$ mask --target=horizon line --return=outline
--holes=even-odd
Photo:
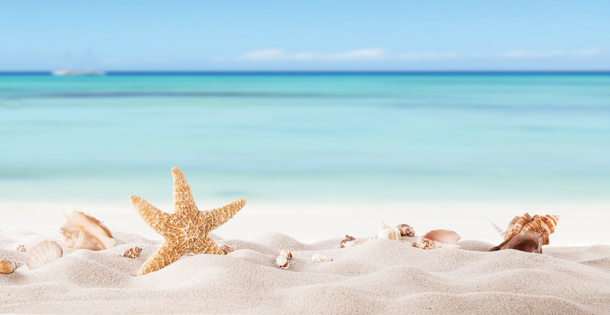
[[[305,75],[309,74],[318,75],[367,74],[447,74],[545,74],[610,74],[610,70],[220,70],[216,71],[206,70],[149,70],[115,71],[111,70],[102,72],[107,75],[261,75],[288,74],[297,75],[301,74]],[[35,70],[37,71],[0,71],[0,75],[53,75],[51,71]]]

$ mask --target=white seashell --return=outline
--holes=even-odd
[[[78,211],[73,211],[70,215],[64,213],[68,221],[60,228],[60,232],[66,237],[66,243],[68,247],[77,249],[101,250],[110,248],[114,246],[115,242],[110,231],[107,227],[94,217]]]
[[[61,247],[57,242],[53,241],[44,241],[31,248],[26,259],[26,263],[29,269],[34,269],[53,261],[63,256],[63,251]]]
[[[382,230],[377,234],[377,238],[386,239],[388,239],[400,241],[401,239],[401,233],[399,229],[395,227],[391,227],[384,224],[382,226]]]
[[[292,253],[286,249],[282,249],[280,252],[280,255],[285,257],[288,259],[286,260],[291,260],[293,257]]]
[[[355,241],[348,241],[342,242],[342,247],[347,248],[347,247],[351,247],[362,244],[366,241],[362,240],[360,241],[353,240]]]
[[[286,269],[289,267],[289,263],[287,257],[281,255],[279,256],[278,256],[276,260],[276,265],[277,263],[278,268],[282,269]]]
[[[311,259],[312,261],[317,263],[327,261],[325,260],[330,260],[325,256],[317,253],[313,255]]]
[[[18,245],[15,249],[16,250],[19,252],[25,252],[27,251],[24,245],[22,244]]]
[[[14,261],[3,259],[1,260],[0,261],[0,274],[9,274],[13,272],[16,269],[22,265]]]

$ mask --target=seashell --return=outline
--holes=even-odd
[[[16,250],[19,252],[26,252],[26,249],[24,245],[22,244],[18,245],[15,249]]]
[[[532,216],[526,213],[522,217],[515,216],[510,222],[504,234],[504,241],[500,244],[490,249],[489,251],[495,251],[505,249],[506,245],[514,238],[526,231],[531,231],[540,234],[541,242],[540,246],[550,244],[549,237],[554,231],[560,217],[556,215],[550,215],[548,214],[543,216],[537,215]],[[527,236],[522,236],[517,242],[522,242]],[[536,238],[528,233],[528,238]],[[541,248],[533,252],[541,252]]]
[[[448,230],[433,230],[420,237],[417,241],[412,244],[413,247],[424,249],[436,249],[446,247],[450,247],[459,248],[457,243],[461,238],[456,232]]]
[[[87,249],[96,251],[110,248],[114,246],[115,242],[109,229],[93,216],[90,216],[78,211],[73,211],[70,215],[64,213],[68,221],[60,228],[60,232],[65,236],[65,240],[68,247],[76,249]]]
[[[286,260],[291,260],[293,257],[292,253],[286,249],[282,249],[280,252],[280,255],[285,257],[288,259]]]
[[[391,227],[384,224],[386,223],[382,223],[382,228],[380,232],[378,233],[376,238],[385,239],[396,240],[400,241],[401,239],[401,233],[399,229],[395,227]]]
[[[121,256],[133,259],[139,257],[142,250],[140,247],[134,247],[124,251],[126,252],[122,255]]]
[[[410,226],[406,224],[401,224],[396,227],[399,229],[401,236],[405,236],[412,237],[415,235],[414,229]]]
[[[327,261],[332,261],[332,259],[329,259],[325,256],[317,253],[312,256],[311,260],[316,263],[323,262],[329,260]]]
[[[276,258],[276,265],[281,269],[286,269],[289,267],[289,263],[288,258],[282,255],[281,255]]]
[[[220,248],[223,252],[226,255],[234,251],[235,251],[235,249],[225,244],[224,244],[220,246]]]
[[[344,240],[341,241],[341,248],[351,247],[354,246],[359,245],[365,242],[364,240],[360,241],[357,241],[353,236],[347,235],[346,235],[344,239]]]
[[[53,261],[63,256],[63,251],[61,247],[57,242],[53,241],[44,241],[31,248],[26,259],[26,263],[29,269],[34,269]]]
[[[533,253],[537,253],[542,254],[542,236],[540,233],[533,231],[522,231],[522,232],[508,241],[505,245],[500,248],[501,250],[510,249]]]
[[[22,265],[14,261],[3,259],[1,260],[0,261],[0,274],[9,274],[13,272],[16,269]]]

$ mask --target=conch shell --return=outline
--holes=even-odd
[[[29,269],[34,269],[51,262],[63,256],[63,251],[61,247],[57,242],[53,241],[44,241],[31,248],[26,259],[26,263]]]
[[[115,242],[109,229],[93,216],[87,215],[82,212],[74,211],[70,214],[64,214],[68,221],[60,228],[60,232],[65,236],[65,240],[68,247],[76,249],[102,250],[110,248],[114,246]]]
[[[399,229],[401,236],[405,236],[412,237],[415,235],[414,229],[410,226],[407,224],[401,224],[396,227]]]
[[[377,234],[376,238],[378,238],[394,240],[400,241],[401,239],[401,231],[396,227],[391,227],[387,225],[384,223],[382,223],[381,231]]]
[[[456,232],[449,230],[433,230],[422,236],[417,241],[412,244],[413,247],[424,249],[436,249],[444,247],[458,247],[457,242],[462,238]]]
[[[133,259],[139,257],[142,250],[142,248],[138,247],[134,247],[124,251],[126,252],[122,255],[121,256]]]
[[[508,225],[507,230],[503,233],[504,241],[499,245],[490,249],[489,251],[494,251],[506,249],[515,249],[529,252],[542,253],[541,246],[550,244],[549,238],[550,234],[554,233],[555,227],[558,224],[559,216],[547,214],[543,216],[537,215],[531,216],[528,212],[521,216],[515,216]],[[528,231],[535,232],[535,234],[527,233]]]
[[[1,260],[0,261],[0,274],[9,274],[13,272],[16,269],[22,265],[14,261],[3,259]]]

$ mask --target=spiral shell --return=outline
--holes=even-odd
[[[542,242],[543,244],[542,236],[540,233],[532,231],[522,231],[522,232],[508,241],[505,245],[500,248],[502,250],[513,249],[526,252],[542,254]]]
[[[520,248],[525,248],[529,249],[524,251],[542,253],[541,246],[550,244],[549,235],[553,234],[558,223],[559,216],[555,215],[536,215],[532,216],[528,213],[525,213],[522,217],[515,216],[510,222],[504,235],[504,240],[501,244],[490,249],[489,251],[495,251],[505,249],[518,249],[516,248],[507,248],[507,244],[511,243],[511,246],[517,246],[514,244],[523,244],[516,247]],[[535,234],[523,233],[527,231],[538,233],[539,237]],[[529,251],[530,247],[535,247],[537,250]],[[521,235],[518,239],[513,242],[512,240]],[[540,243],[535,246],[533,244],[536,242]],[[526,246],[525,244],[531,244]]]
[[[96,251],[110,248],[114,246],[115,242],[109,229],[93,216],[87,215],[82,212],[74,211],[70,214],[64,214],[68,221],[60,228],[60,232],[65,236],[65,240],[68,247],[76,249],[87,249]]]
[[[124,251],[126,252],[122,255],[121,256],[133,259],[139,257],[142,250],[142,248],[138,247],[134,247]]]
[[[436,249],[446,247],[458,247],[457,242],[462,238],[456,232],[449,230],[433,230],[422,236],[418,240],[411,245],[414,247],[425,249]]]
[[[53,241],[44,241],[31,248],[26,259],[26,263],[29,269],[34,269],[51,262],[63,256],[63,251],[61,247],[57,242]]]
[[[401,236],[405,236],[412,237],[415,235],[414,229],[410,226],[407,224],[401,224],[396,227],[399,229]]]
[[[9,274],[13,272],[16,269],[22,265],[18,263],[17,262],[5,259],[1,259],[3,260],[0,260],[0,274]]]

